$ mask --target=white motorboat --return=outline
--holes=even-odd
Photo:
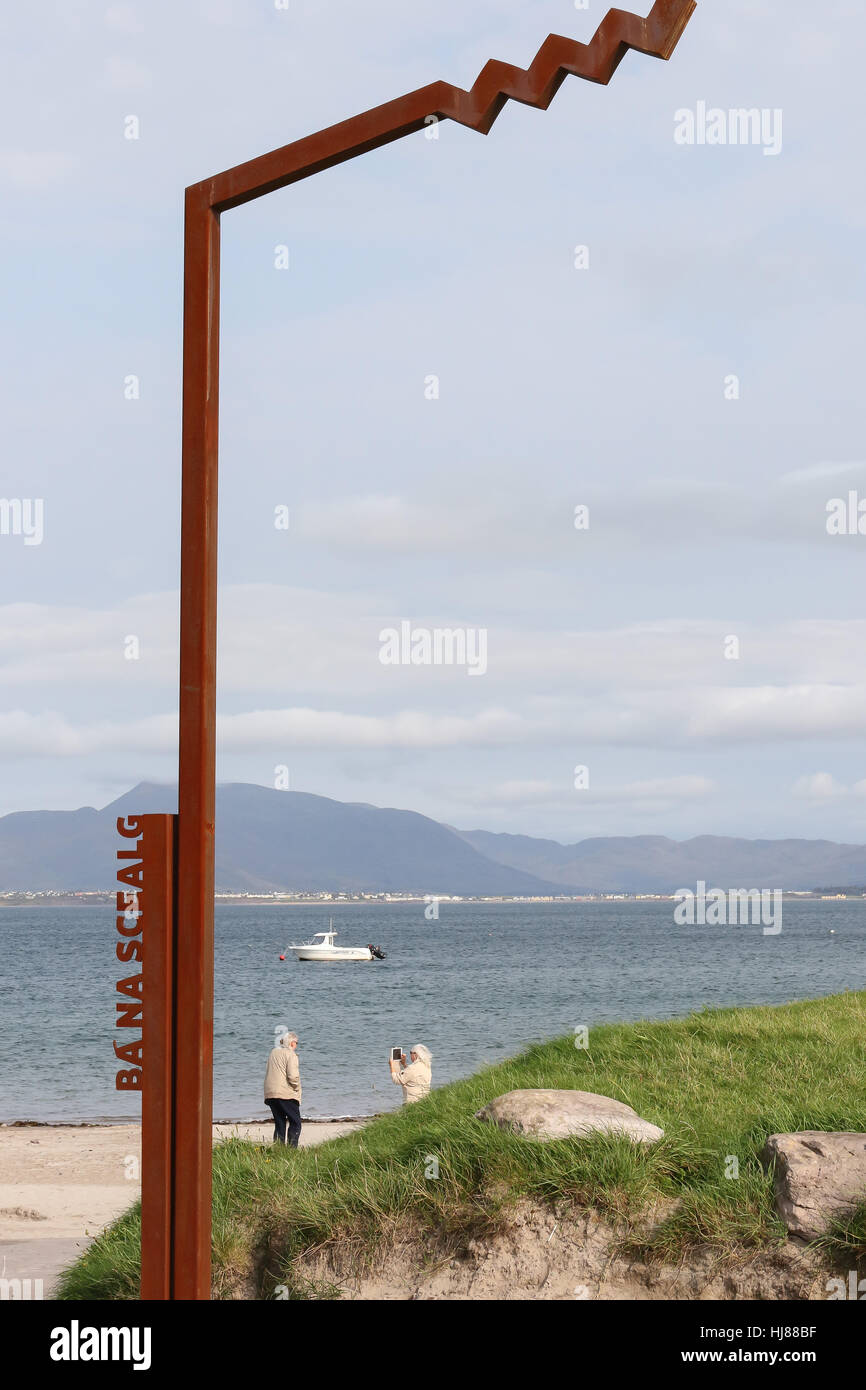
[[[378,947],[371,944],[361,947],[339,946],[334,943],[337,933],[330,923],[329,930],[314,934],[310,941],[289,947],[299,961],[334,961],[359,962],[385,958],[385,953]]]

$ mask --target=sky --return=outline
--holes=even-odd
[[[574,840],[608,834],[791,836],[866,841],[866,535],[857,533],[857,501],[865,499],[862,59],[866,14],[856,0],[701,0],[669,64],[630,52],[607,88],[568,78],[547,113],[508,104],[487,138],[448,122],[222,216],[219,777],[418,811],[453,825]],[[441,0],[435,5],[257,0],[45,1],[0,13],[0,224],[2,447],[0,498],[27,506],[0,512],[0,812],[104,805],[140,780],[173,781],[176,771],[183,191],[184,186],[439,78],[468,88],[491,56],[527,67],[549,31],[588,40],[606,10],[594,0]],[[486,666],[382,663],[384,631],[484,633]],[[701,112],[763,111],[766,139],[699,142]],[[832,514],[853,495],[854,535],[828,532]]]

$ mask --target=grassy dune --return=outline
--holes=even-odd
[[[577,1049],[571,1037],[557,1039],[432,1093],[426,1101],[380,1118],[361,1131],[315,1148],[296,1151],[231,1139],[214,1153],[214,1295],[221,1298],[253,1285],[264,1298],[283,1283],[294,1297],[329,1296],[293,1278],[293,1258],[337,1239],[364,1256],[384,1246],[408,1222],[460,1243],[494,1226],[504,1207],[522,1196],[598,1209],[616,1222],[625,1242],[658,1259],[675,1260],[696,1246],[709,1246],[731,1258],[784,1241],[785,1229],[773,1211],[771,1182],[757,1160],[768,1133],[796,1130],[866,1130],[866,992],[850,993],[782,1006],[704,1011],[679,1020],[602,1026],[591,1030],[588,1050]],[[603,1136],[544,1144],[519,1138],[474,1119],[476,1109],[512,1088],[578,1088],[618,1098],[664,1129],[665,1139],[651,1148]],[[64,1276],[58,1297],[68,1299],[135,1299],[138,1295],[140,1213],[137,1205],[105,1232]],[[825,1243],[855,1259],[866,1254],[866,1212],[861,1211]],[[649,1239],[632,1226],[652,1202],[679,1198],[674,1214]],[[725,1176],[734,1156],[740,1168],[736,1180]]]

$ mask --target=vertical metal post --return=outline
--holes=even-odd
[[[173,1298],[171,1261],[174,1199],[173,1161],[174,1097],[174,1038],[175,860],[177,816],[150,814],[140,817],[143,890],[140,894],[143,1014],[142,1030],[143,1074],[142,1095],[141,1274],[141,1300],[167,1300]]]
[[[217,532],[219,290],[219,216],[198,187],[187,190],[185,225],[181,591],[180,649],[179,806],[177,876],[174,1187],[173,1293],[174,1299],[209,1299],[211,1275],[213,970]]]

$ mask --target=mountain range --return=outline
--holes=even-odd
[[[791,839],[769,840],[704,835],[680,842],[663,836],[600,837],[584,839],[572,845],[520,835],[502,834],[480,831],[458,832],[472,846],[495,862],[521,869],[560,885],[559,892],[567,891],[566,885],[582,885],[592,890],[671,893],[703,880],[709,885],[724,888],[777,888],[808,890],[827,885],[860,885],[866,883],[866,846],[822,840]]]
[[[447,827],[414,812],[345,803],[312,794],[245,784],[226,784],[217,788],[215,875],[217,892],[315,891],[451,893],[461,895],[533,895],[561,891],[526,871],[492,861]],[[19,812],[0,817],[0,890],[98,890],[113,887],[117,843],[116,820],[121,816],[177,810],[177,793],[174,787],[144,782],[99,811],[91,807],[65,812]]]
[[[457,830],[414,812],[339,801],[313,794],[245,784],[225,784],[217,788],[216,887],[222,892],[393,892],[489,896],[536,896],[606,891],[670,893],[703,880],[713,887],[812,889],[823,885],[866,884],[866,847],[821,840],[755,840],[702,835],[682,842],[662,836],[594,837],[571,844],[519,835]],[[103,808],[12,813],[0,818],[0,891],[103,890],[113,887],[118,816],[176,810],[176,788],[144,782]]]

